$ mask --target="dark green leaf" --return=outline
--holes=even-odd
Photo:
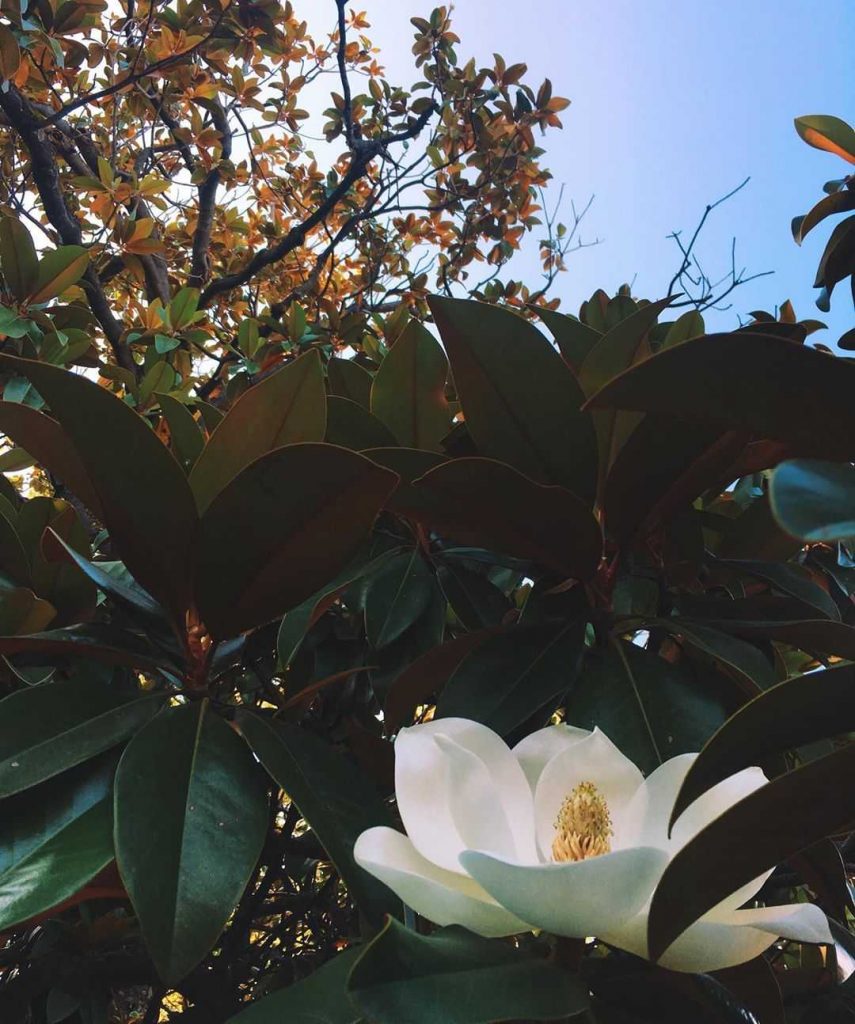
[[[599,726],[620,749],[647,775],[670,757],[698,750],[725,720],[735,701],[724,677],[699,676],[683,663],[675,665],[631,643],[617,639],[608,647],[589,650],[567,703],[566,722],[588,730]]]
[[[396,443],[394,436],[381,421],[360,405],[355,402],[343,397],[332,396],[327,399],[327,422],[325,440],[330,443],[356,451],[379,447],[384,449]]]
[[[577,373],[588,354],[601,337],[602,333],[583,323],[575,317],[536,306],[535,311],[545,324],[555,340],[564,359],[571,367]]]
[[[571,370],[545,338],[532,324],[510,310],[474,301],[433,297],[429,302],[447,352],[470,435],[483,455],[510,463],[520,471],[540,481],[565,486],[585,502],[593,502],[597,476],[597,456],[595,434],[590,416],[579,411],[584,396]]]
[[[66,245],[45,253],[39,261],[37,278],[34,290],[29,297],[30,304],[43,303],[59,295],[83,276],[89,264],[89,251],[78,245]]]
[[[567,623],[515,628],[491,637],[464,658],[450,677],[438,700],[436,717],[461,717],[481,722],[505,737],[542,708],[552,711],[562,696],[572,690],[577,678],[584,648],[585,622],[580,620]]]
[[[1,217],[0,222],[0,268],[7,288],[14,298],[20,301],[29,296],[35,287],[38,274],[38,259],[33,241],[27,229],[22,222],[11,217]]]
[[[190,472],[205,446],[205,440],[201,430],[187,406],[168,394],[161,394],[157,396],[163,414],[169,427],[171,444],[176,455],[186,471]]]
[[[52,683],[13,693],[0,703],[0,798],[29,788],[116,745],[140,728],[157,710],[158,698],[122,693],[96,677],[68,682]]]
[[[322,740],[295,726],[272,721],[247,712],[241,712],[238,719],[239,727],[250,747],[279,787],[293,800],[325,849],[361,910],[376,922],[385,913],[400,914],[400,904],[382,884],[356,864],[353,858],[353,845],[363,830],[376,825],[392,825],[391,816],[367,779],[362,776],[357,767]]]
[[[855,365],[805,346],[756,333],[715,334],[691,340],[657,354],[611,380],[587,402],[590,409],[615,408],[651,412],[734,427],[761,437],[789,441],[811,453],[826,447],[830,457],[845,459],[855,456],[855,404],[850,399],[855,390]]]
[[[667,298],[646,305],[622,319],[597,341],[588,354],[579,371],[579,380],[586,397],[590,397],[617,375],[621,373],[631,365],[643,340],[650,329],[656,322],[659,313],[674,300]]]
[[[170,663],[168,657],[154,648],[146,637],[102,623],[91,623],[24,635],[0,635],[0,654],[7,655],[37,653],[48,654],[55,658],[69,657],[80,658],[89,658],[109,664],[127,665],[141,669],[156,669]]]
[[[237,475],[258,458],[277,448],[299,442],[323,441],[326,428],[326,399],[322,367],[318,353],[313,351],[300,357],[243,393],[212,433],[203,452],[196,462],[190,476],[190,482],[200,512],[204,512],[215,498]]]
[[[793,536],[812,542],[828,542],[855,537],[855,469],[852,465],[804,459],[784,462],[774,470],[770,483],[770,497],[773,514],[780,526]]]
[[[511,607],[507,598],[487,577],[453,560],[445,560],[438,568],[438,578],[443,591],[454,612],[465,627],[474,630],[499,625]]]
[[[330,391],[332,395],[350,400],[355,402],[367,411],[370,409],[370,400],[373,377],[368,371],[353,360],[336,357],[330,359],[327,365],[328,378]]]
[[[518,1020],[559,1020],[585,1012],[588,1004],[587,989],[578,977],[544,959],[531,957],[505,944],[480,938],[458,927],[444,928],[429,936],[420,936],[391,920],[358,960],[350,975],[349,992],[366,1017],[377,1024],[474,1024]]]
[[[353,947],[328,961],[306,978],[262,998],[229,1020],[228,1024],[324,1024],[359,1024],[361,1013],[349,999],[346,989],[348,975],[362,951],[363,947]]]
[[[367,641],[376,649],[381,649],[391,643],[410,627],[428,606],[436,584],[432,573],[420,551],[416,548],[393,557],[369,580],[365,602],[365,626]]]
[[[442,348],[426,328],[416,320],[410,320],[384,359],[374,379],[371,394],[371,411],[393,434],[401,445],[422,450],[441,451],[440,443],[451,428],[451,417],[445,395],[448,362]]]
[[[338,447],[321,444],[296,444],[270,452],[247,467],[213,501],[202,517],[197,555],[196,600],[204,622],[218,639],[224,639],[269,621],[296,607],[337,575],[357,553],[382,505],[397,483],[397,476],[359,455]]]
[[[674,635],[680,635],[684,642],[712,658],[729,674],[741,681],[752,694],[758,688],[766,689],[776,682],[773,665],[756,647],[708,625],[674,618],[658,620],[656,624],[661,625]]]
[[[203,701],[165,710],[138,733],[123,754],[115,779],[115,841],[118,866],[159,974],[169,984],[184,977],[213,946],[242,894],[259,857],[268,825],[268,806],[263,775],[235,731]]]
[[[112,539],[134,577],[182,622],[190,600],[190,559],[197,514],[184,471],[144,420],[120,399],[78,374],[32,361],[2,356],[3,361],[30,379],[50,405],[73,444],[96,491]]]
[[[723,812],[684,846],[670,862],[652,899],[648,937],[651,957],[656,960],[689,925],[743,885],[822,838],[847,830],[855,818],[855,787],[840,784],[855,772],[855,743],[775,779]]]
[[[814,205],[808,214],[793,221],[793,233],[796,243],[801,244],[806,236],[816,225],[829,216],[855,209],[855,190],[847,188],[827,196]]]
[[[686,776],[672,812],[672,824],[690,803],[715,784],[749,766],[764,762],[772,755],[855,730],[855,667],[843,666],[794,678],[772,687],[743,706],[708,740]]]
[[[834,601],[824,589],[812,581],[810,574],[799,566],[785,563],[730,559],[718,559],[716,564],[731,568],[745,574],[767,581],[777,590],[813,607],[823,615],[831,619],[840,620],[840,613]]]
[[[588,508],[572,494],[560,487],[539,485],[507,465],[489,459],[459,458],[442,464],[416,480],[412,487],[395,495],[394,509],[464,544],[487,548],[544,565],[568,576],[585,580],[594,574],[600,559],[602,546],[600,527]]]

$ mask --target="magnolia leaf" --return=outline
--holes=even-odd
[[[851,163],[855,163],[855,130],[846,122],[839,118],[829,115],[805,115],[794,119],[795,128],[803,140],[813,147],[831,152]]]
[[[89,259],[88,250],[78,245],[67,245],[48,252],[39,261],[35,288],[28,300],[30,304],[43,303],[59,295],[66,289],[77,282],[87,270]]]
[[[849,464],[825,462],[814,460],[794,460],[780,464],[772,474],[769,491],[773,514],[780,526],[790,534],[808,542],[831,542],[855,537],[855,467]]]

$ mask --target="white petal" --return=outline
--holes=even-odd
[[[498,905],[471,878],[442,870],[421,856],[407,837],[389,828],[375,827],[361,834],[354,847],[354,857],[362,867],[392,889],[415,912],[441,926],[459,924],[478,934],[489,937],[499,937],[530,930],[529,926]]]
[[[549,863],[535,866],[508,863],[480,851],[467,851],[461,854],[460,864],[494,899],[516,916],[554,934],[570,937],[597,935],[617,927],[649,900],[653,887],[663,868],[666,856],[663,852],[649,848],[635,848],[616,852],[578,862]]]
[[[697,754],[692,753],[677,756],[665,762],[651,773],[632,801],[626,815],[627,820],[640,820],[637,843],[667,850],[671,858],[703,827],[737,801],[766,783],[765,775],[757,768],[749,768],[721,782],[695,801],[677,821],[670,840],[668,836],[668,824],[678,792]],[[746,883],[720,903],[714,910],[734,910],[754,897],[771,874],[771,870]]]
[[[457,857],[460,851],[473,845],[461,835],[451,807],[457,807],[457,822],[462,823],[484,812],[479,803],[501,809],[510,829],[517,858],[534,863],[538,859],[534,837],[534,812],[532,795],[520,765],[502,738],[484,725],[466,719],[445,718],[401,731],[396,742],[396,795],[404,826],[421,853],[449,870],[458,870]],[[398,772],[399,757],[408,758],[413,739],[439,744],[446,739],[456,746],[435,747],[443,764],[434,770],[444,776],[440,784],[429,770],[414,781],[405,760],[400,776]],[[452,799],[461,781],[460,761],[467,760],[463,754],[452,763],[450,755],[460,748],[481,762],[486,770],[478,773],[478,778],[487,784],[467,786],[473,800],[463,807],[460,798]],[[451,822],[455,844],[440,839],[432,834],[447,822]],[[490,843],[488,849],[502,848]]]
[[[513,753],[519,762],[534,793],[540,776],[547,763],[566,749],[591,735],[590,731],[563,724],[549,726],[532,733],[519,742],[513,749]]]
[[[570,746],[549,761],[541,774],[535,793],[535,818],[538,843],[543,859],[551,859],[551,847],[555,832],[555,822],[563,801],[579,783],[587,781],[594,784],[607,803],[614,827],[613,848],[617,849],[632,845],[636,837],[624,822],[623,813],[643,781],[642,773],[598,728],[588,737]]]
[[[416,727],[400,731],[395,744],[395,785],[398,810],[407,833],[420,854],[439,866],[451,871],[459,870],[458,856],[465,847],[452,816],[450,805],[450,770],[445,755],[430,732]]]
[[[821,910],[810,903],[747,910],[711,912],[689,927],[668,949],[659,961],[660,965],[672,970],[687,972],[708,972],[722,969],[746,962],[761,954],[780,937],[806,942],[828,944],[832,941],[826,917]],[[645,958],[648,956],[647,937],[648,912],[646,907],[640,914],[611,933],[599,936],[606,942]]]

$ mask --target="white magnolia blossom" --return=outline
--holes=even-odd
[[[678,790],[696,754],[675,756],[646,778],[598,728],[591,732],[567,726],[552,726],[531,734],[511,750],[495,732],[470,720],[447,718],[402,730],[396,741],[396,797],[406,835],[386,827],[371,828],[358,838],[354,852],[357,862],[382,881],[419,914],[440,925],[459,924],[483,936],[504,936],[536,928],[569,938],[592,936],[646,958],[647,922],[652,894],[672,856],[696,833],[732,805],[767,782],[760,768],[749,768],[716,785],[682,813],[669,839],[666,828]],[[756,894],[769,875],[764,874],[718,904],[672,943],[659,963],[679,971],[710,971],[738,964],[759,955],[780,936],[811,943],[831,943],[826,915],[811,903],[738,910]]]

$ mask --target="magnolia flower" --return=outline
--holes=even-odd
[[[385,827],[370,828],[358,838],[354,852],[357,862],[391,888],[414,911],[439,925],[458,924],[484,936],[501,936],[538,928],[566,937],[593,936],[646,958],[650,898],[670,859],[692,836],[727,808],[767,782],[760,768],[749,768],[718,784],[686,809],[669,839],[666,825],[677,793],[695,754],[676,756],[645,778],[598,728],[591,732],[567,726],[552,726],[534,733],[511,750],[498,735],[478,723],[449,717],[401,731],[396,741],[396,797],[406,835]],[[762,875],[708,912],[673,943],[659,962],[676,971],[713,971],[757,957],[780,936],[807,942],[831,943],[826,916],[812,904],[738,910],[757,893],[769,874]]]

